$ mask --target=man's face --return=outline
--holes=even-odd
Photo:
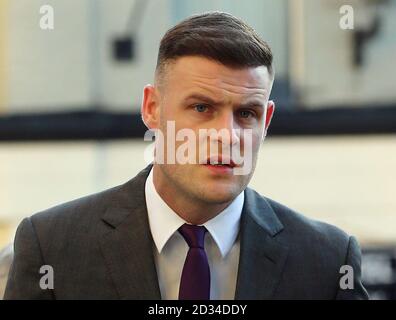
[[[264,134],[266,115],[269,108],[272,117],[273,105],[268,103],[269,96],[272,85],[272,79],[265,66],[238,69],[227,67],[217,62],[202,57],[192,56],[187,56],[178,59],[166,68],[163,86],[157,92],[157,107],[158,120],[152,125],[163,132],[165,144],[165,163],[158,165],[162,184],[170,185],[177,194],[181,193],[194,201],[199,201],[209,203],[225,203],[231,201],[242,191],[246,188],[253,174],[256,163],[258,151]],[[176,164],[167,163],[169,159],[167,152],[177,153],[178,148],[186,141],[176,141],[172,133],[167,131],[167,124],[170,120],[174,123],[176,135],[179,130],[188,128],[194,132],[196,153],[195,163],[180,164],[175,154]],[[227,155],[233,157],[229,151],[236,147],[242,156],[247,152],[251,152],[250,169],[246,174],[236,175],[230,167],[217,167],[206,165],[206,158],[199,155],[226,157],[223,152],[227,150]],[[214,129],[218,131],[227,132],[227,135],[210,136],[199,134],[205,129]],[[249,128],[251,142],[248,149],[244,148],[247,143],[243,131]],[[168,137],[173,140],[175,148],[170,148]]]

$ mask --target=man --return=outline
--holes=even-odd
[[[274,77],[271,49],[245,22],[225,13],[213,12],[190,17],[169,30],[162,39],[159,51],[154,84],[145,86],[142,107],[142,117],[147,127],[156,132],[155,161],[124,185],[53,208],[25,219],[19,226],[15,240],[15,255],[5,294],[6,299],[255,299],[367,299],[367,294],[361,282],[359,248],[356,240],[335,227],[306,218],[281,204],[258,194],[247,186],[253,174],[260,145],[266,134],[274,111],[274,104],[269,98]],[[189,129],[188,161],[183,162],[184,140],[171,135],[172,128],[177,133]],[[42,276],[53,276],[53,285],[43,286]],[[201,135],[202,130],[210,129],[227,134]],[[207,155],[207,145],[219,147]],[[38,272],[43,265],[49,270],[47,275]],[[341,273],[344,265],[348,265],[349,275]],[[240,153],[243,161],[237,161],[236,152]],[[349,282],[342,278],[350,275]]]

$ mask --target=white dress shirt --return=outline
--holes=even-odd
[[[153,249],[162,300],[178,299],[179,288],[182,271],[189,247],[177,229],[186,222],[170,208],[157,192],[153,182],[153,167],[145,183],[145,192],[149,223],[154,243]],[[205,251],[207,255],[210,269],[211,280],[210,287],[210,299],[234,299],[236,286],[240,250],[239,237],[239,227],[241,214],[244,201],[244,192],[241,192],[230,205],[215,217],[203,224],[208,231],[205,237]]]

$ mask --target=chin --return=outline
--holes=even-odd
[[[223,203],[232,201],[232,200],[241,192],[235,189],[228,189],[220,190],[218,189],[214,190],[206,189],[204,190],[203,191],[203,195],[205,199],[205,201],[212,203]]]

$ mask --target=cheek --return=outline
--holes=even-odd
[[[262,142],[263,132],[264,131],[262,131],[258,132],[259,133],[253,135],[252,145],[254,150],[258,150],[259,149]]]
[[[252,151],[253,152],[257,151],[260,147],[262,141],[262,137],[263,131],[261,130],[253,130],[251,135],[247,134],[241,136],[241,147],[246,148],[248,148],[249,139],[251,141],[251,145]]]

